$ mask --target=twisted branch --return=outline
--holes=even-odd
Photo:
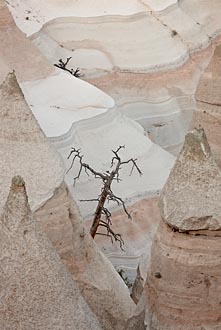
[[[71,165],[67,171],[67,174],[72,168],[77,159],[79,163],[79,168],[77,174],[73,179],[75,184],[80,177],[83,169],[87,175],[92,174],[96,178],[100,178],[103,182],[103,186],[100,194],[97,198],[85,200],[80,200],[83,201],[98,202],[95,212],[92,225],[90,231],[91,235],[93,238],[97,235],[105,235],[111,238],[112,243],[114,241],[119,242],[121,249],[123,250],[124,242],[120,234],[116,234],[111,227],[111,212],[105,207],[105,203],[111,201],[115,202],[118,206],[122,206],[124,211],[130,220],[131,216],[126,207],[124,200],[114,194],[111,188],[112,183],[115,179],[117,182],[121,181],[119,174],[123,164],[124,165],[131,163],[132,164],[130,176],[133,172],[135,168],[140,176],[142,173],[137,164],[137,159],[131,158],[123,162],[119,154],[120,150],[125,148],[125,145],[121,145],[115,150],[111,150],[114,155],[111,160],[110,167],[110,171],[108,170],[104,173],[99,172],[95,170],[88,164],[83,162],[83,155],[81,155],[80,149],[72,148],[68,157],[69,160],[72,157]],[[106,228],[106,234],[98,232],[98,227],[102,227]]]
[[[78,67],[75,71],[72,67],[72,69],[68,69],[67,66],[72,57],[68,57],[65,62],[61,59],[59,59],[58,64],[54,64],[54,66],[59,68],[65,71],[67,71],[72,75],[78,78],[83,76],[81,74],[80,71],[80,70]]]

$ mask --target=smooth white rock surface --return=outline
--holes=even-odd
[[[47,35],[59,45],[69,50],[75,49],[90,48],[101,50],[108,56],[113,66],[124,71],[133,71],[144,72],[177,65],[187,59],[189,55],[187,47],[178,36],[171,36],[171,29],[164,25],[155,17],[149,13],[141,13],[136,15],[126,16],[116,16],[85,18],[70,17],[58,18],[51,21],[44,25],[40,32],[31,37],[35,44],[35,38],[38,38],[38,43],[40,48],[43,53],[47,54],[47,45],[41,46],[39,39],[42,33]]]
[[[89,118],[107,111],[107,109],[114,106],[114,102],[112,98],[94,86],[67,73],[60,70],[57,75],[51,76],[44,79],[33,81],[28,81],[21,84],[26,98],[31,108],[41,127],[48,137],[53,136],[58,136],[66,133],[72,126],[73,122],[84,119]]]
[[[78,16],[79,17],[104,16],[109,15],[129,15],[146,10],[146,4],[138,0],[111,0],[90,0],[89,4],[87,0],[68,0],[62,1],[46,0],[7,0],[8,7],[12,13],[19,28],[28,35],[30,35],[36,32],[41,28],[43,24],[55,18],[60,17]]]
[[[145,135],[142,127],[137,123],[122,115],[116,109],[112,109],[101,115],[84,121],[76,122],[68,133],[63,136],[49,139],[60,153],[68,169],[71,164],[71,160],[66,159],[72,147],[80,148],[84,156],[84,161],[98,171],[105,171],[110,169],[110,162],[113,155],[111,150],[115,150],[121,145],[125,145],[125,149],[121,151],[122,159],[126,160],[135,157],[143,174],[141,178],[136,171],[130,177],[130,172],[131,166],[126,166],[122,170],[121,174],[122,182],[112,184],[113,188],[117,195],[127,200],[127,202],[131,202],[142,196],[156,195],[163,186],[174,163],[175,157],[154,143]],[[96,198],[100,191],[102,184],[100,181],[83,173],[79,181],[73,187],[73,177],[77,174],[78,166],[77,162],[73,168],[66,176],[66,181],[77,202],[84,199]],[[80,208],[84,216],[92,214],[94,207],[93,203],[79,203]]]
[[[154,11],[161,11],[172,5],[176,4],[179,1],[175,0],[142,0],[141,2],[145,4]]]

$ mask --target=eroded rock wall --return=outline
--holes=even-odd
[[[148,303],[146,318],[147,329],[182,330],[220,329],[221,325],[220,317],[221,313],[220,299],[221,283],[219,274],[221,266],[220,258],[221,236],[220,232],[214,232],[204,231],[200,233],[196,232],[188,235],[184,233],[175,232],[164,223],[162,221],[152,246],[151,270],[148,277],[144,291],[144,295]]]
[[[11,188],[0,222],[0,259],[1,263],[0,276],[1,283],[0,290],[0,328],[6,330],[16,330],[20,329],[25,330],[39,329],[52,330],[94,329],[101,330],[99,323],[83,297],[77,283],[73,279],[67,272],[59,257],[46,236],[35,222],[32,215],[29,205],[24,182],[22,178],[18,176],[13,178]]]
[[[80,287],[82,294],[92,310],[97,316],[103,328],[109,330],[116,329],[120,330],[124,328],[126,322],[131,316],[134,310],[135,306],[130,297],[128,289],[112,265],[100,251],[82,224],[82,219],[77,206],[69,193],[65,183],[56,192],[54,196],[40,209],[35,214],[35,218],[47,234],[58,252],[63,262]],[[45,216],[49,214],[48,218]]]
[[[221,326],[221,308],[220,302],[221,280],[219,275],[221,270],[221,258],[220,254],[221,234],[219,223],[220,193],[220,170],[213,157],[204,130],[198,129],[187,134],[183,148],[160,196],[160,207],[162,218],[153,242],[151,254],[151,262],[143,292],[133,318],[128,323],[126,329],[167,330],[218,330]]]
[[[209,142],[219,165],[221,165],[220,147],[221,133],[221,96],[220,92],[221,74],[221,46],[220,41],[216,48],[209,64],[202,75],[197,88],[196,95],[196,111],[194,112],[192,126],[195,127],[203,127],[208,137]]]

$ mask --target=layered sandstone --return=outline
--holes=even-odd
[[[18,77],[20,81],[24,81],[44,78],[51,74],[53,74],[54,70],[52,66],[48,65],[47,61],[42,55],[30,42],[25,36],[17,27],[14,22],[13,18],[8,9],[5,1],[0,0],[0,45],[1,43],[0,54],[1,60],[8,64],[7,65],[10,71],[15,70]],[[0,65],[0,82],[5,78],[2,74],[1,62]]]
[[[221,326],[221,307],[220,303],[221,281],[219,276],[221,268],[220,250],[221,246],[221,235],[219,221],[220,199],[220,171],[213,158],[204,131],[200,129],[187,134],[184,146],[162,192],[160,204],[162,219],[153,242],[151,254],[151,263],[143,293],[134,316],[128,324],[127,329],[170,330],[218,330]]]
[[[82,223],[83,220],[80,214],[77,206],[67,188],[64,184],[63,187],[57,190],[53,198],[47,202],[44,206],[35,213],[35,217],[50,239],[61,257],[63,262],[78,284],[85,299],[99,320],[102,326],[106,330],[119,330],[123,329],[126,322],[133,313],[135,306],[130,297],[129,292],[126,286],[111,264],[102,253],[84,227]],[[48,220],[44,220],[46,214],[49,214]]]
[[[29,206],[24,182],[22,178],[18,176],[13,178],[9,195],[1,217],[0,232],[0,259],[1,263],[0,276],[1,283],[0,292],[0,328],[6,330],[34,330],[38,329],[53,330],[94,329],[101,330],[99,323],[82,296],[77,284],[66,271],[64,266],[55,252],[51,244],[35,222]]]
[[[14,74],[10,73],[0,89],[0,115],[1,121],[0,146],[1,160],[0,165],[3,174],[1,178],[0,209],[2,209],[7,196],[7,192],[11,176],[21,173],[27,182],[27,190],[31,207],[35,212],[36,219],[48,236],[71,273],[77,280],[85,298],[98,316],[105,329],[121,329],[126,321],[130,316],[134,308],[134,304],[130,298],[127,288],[110,263],[97,248],[91,237],[86,234],[80,222],[81,218],[77,207],[69,194],[66,186],[63,181],[64,168],[59,156],[49,143],[25,101]]]
[[[53,66],[54,63],[58,61],[60,55],[53,64],[48,63],[45,57],[17,27],[10,12],[7,7],[6,2],[0,0],[0,42],[1,46],[0,51],[0,84],[5,78],[6,74],[10,71],[15,70],[20,86],[31,109],[38,121],[47,136],[58,136],[67,132],[75,121],[95,116],[106,111],[106,110],[114,105],[113,99],[98,89],[80,79],[78,79],[68,73]],[[13,8],[19,13],[19,4],[15,4]],[[31,21],[25,20],[28,25],[32,25]],[[39,15],[38,11],[35,16]]]
[[[220,259],[221,237],[220,231],[207,231],[191,233],[190,234],[175,232],[164,223],[162,221],[152,246],[151,271],[149,272],[142,299],[147,303],[145,321],[146,329],[155,330],[199,330],[203,329],[210,330],[220,329],[221,325],[221,309],[220,300],[221,286],[220,275],[221,264]]]

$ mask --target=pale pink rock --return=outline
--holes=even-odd
[[[208,105],[215,105],[220,106],[221,104],[221,94],[219,89],[221,82],[221,69],[220,65],[221,61],[221,46],[220,41],[219,41],[214,51],[214,53],[211,59],[209,64],[203,73],[198,84],[196,92],[196,99],[199,103],[203,103]],[[218,108],[217,109],[217,113],[221,114]]]
[[[52,66],[50,66],[45,58],[39,51],[21,31],[17,27],[9,10],[4,0],[0,0],[0,45],[1,43],[0,52],[0,57],[7,65],[10,71],[15,70],[18,77],[19,81],[35,80],[47,77],[49,75],[55,73],[55,68]],[[4,78],[2,72],[1,63],[0,64],[0,83]]]
[[[209,143],[219,165],[221,164],[221,148],[220,144],[221,136],[221,109],[220,111],[221,99],[220,87],[221,81],[221,45],[219,40],[216,47],[213,55],[207,67],[203,73],[198,84],[195,97],[196,99],[196,110],[193,117],[192,123],[192,127],[204,127]]]
[[[49,237],[63,261],[79,284],[84,296],[99,318],[105,329],[121,329],[134,310],[134,305],[129,295],[127,288],[111,264],[102,254],[80,224],[81,218],[77,207],[63,182],[64,167],[56,151],[52,148],[26,103],[14,73],[10,73],[0,88],[0,147],[0,155],[2,152],[0,167],[5,176],[1,176],[0,208],[1,210],[6,200],[10,177],[20,172],[27,182],[27,188],[32,209],[36,210],[35,215],[37,221]]]
[[[34,330],[38,329],[47,330],[83,330],[94,329],[101,330],[99,323],[82,296],[78,286],[67,272],[59,257],[55,252],[51,244],[35,222],[32,215],[29,205],[24,182],[22,178],[18,176],[13,178],[10,191],[0,223],[0,261],[1,265],[0,272],[0,328],[6,330]]]
[[[203,129],[199,129],[187,134],[184,146],[163,190],[161,197],[161,211],[163,218],[160,223],[153,242],[151,254],[151,262],[143,292],[134,315],[128,323],[125,329],[148,330],[217,330],[221,328],[221,306],[220,302],[221,284],[220,274],[221,268],[221,258],[220,254],[221,244],[221,233],[220,228],[215,226],[217,223],[215,217],[220,211],[220,194],[221,190],[220,179],[220,170],[214,160]],[[207,200],[209,194],[211,198]]]
[[[79,286],[83,296],[98,319],[104,330],[119,330],[123,329],[127,321],[134,313],[135,305],[130,297],[129,291],[125,284],[112,265],[99,249],[94,241],[83,226],[83,220],[80,214],[77,206],[69,192],[67,187],[64,183],[55,193],[53,197],[40,209],[35,213],[35,217],[57,250],[63,262]]]
[[[25,100],[22,92],[19,86],[14,72],[8,74],[4,81],[0,86],[0,167],[1,171],[0,182],[1,187],[0,194],[0,211],[5,202],[10,184],[11,177],[18,174],[22,176],[26,182],[29,196],[29,200],[32,210],[36,210],[46,202],[49,198],[53,196],[55,189],[59,187],[63,181],[65,172],[62,160],[56,151],[49,143],[28,105]]]
[[[159,204],[162,218],[168,225],[181,231],[199,230],[202,229],[217,230],[221,229],[221,170],[215,161],[210,149],[205,133],[203,129],[199,129],[191,132],[186,135],[184,146],[176,162],[162,191]]]
[[[220,256],[221,242],[221,236],[220,231],[196,231],[190,234],[175,232],[167,225],[162,221],[154,240],[152,248],[151,267],[145,287],[140,307],[146,311],[145,319],[146,329],[155,330],[217,330],[221,328],[221,306],[220,302],[221,286],[220,274],[221,268]]]

